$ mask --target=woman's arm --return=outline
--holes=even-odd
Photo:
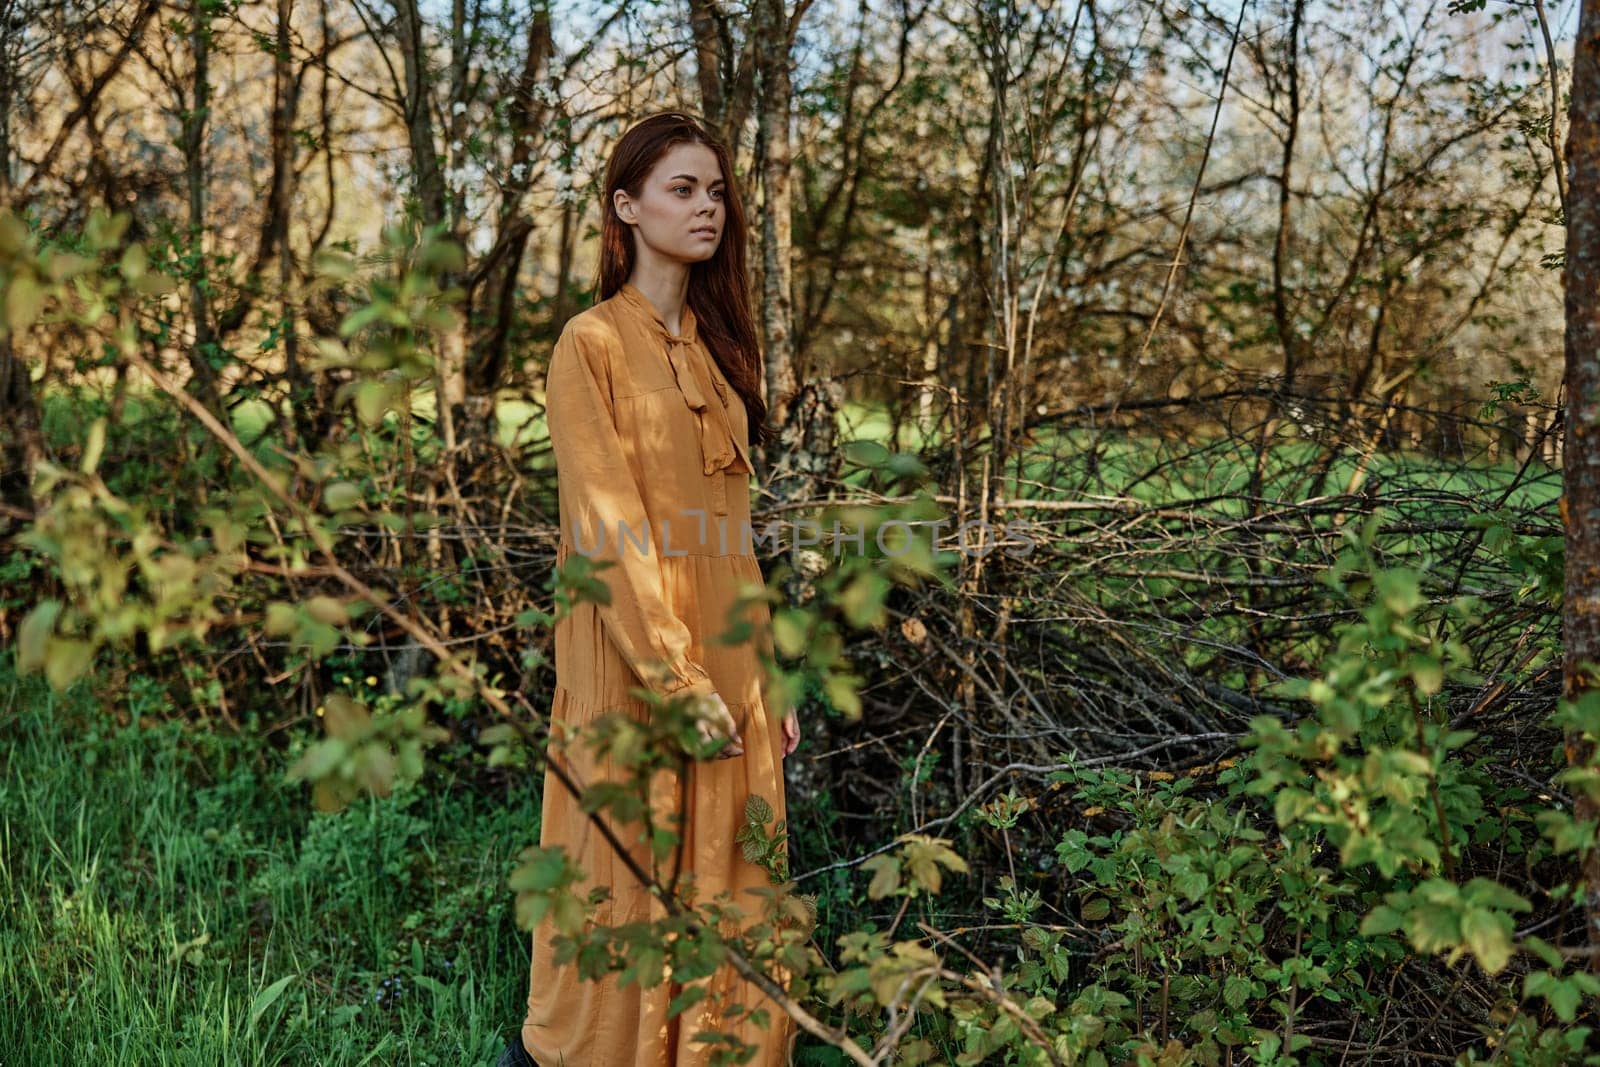
[[[716,691],[704,667],[687,657],[692,635],[686,625],[666,604],[660,562],[652,544],[648,553],[634,543],[649,527],[641,493],[632,476],[616,425],[609,387],[608,339],[591,324],[569,321],[555,345],[548,373],[546,395],[547,423],[557,468],[565,528],[561,532],[594,559],[616,562],[595,575],[611,589],[611,604],[597,607],[606,632],[644,686],[665,697],[687,691],[707,697]],[[666,679],[656,681],[655,666],[666,664]],[[603,544],[593,553],[586,551],[603,537]],[[622,544],[624,528],[630,540]]]

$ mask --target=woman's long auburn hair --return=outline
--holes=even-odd
[[[632,274],[636,257],[632,230],[616,214],[613,195],[619,187],[637,198],[653,165],[676,144],[703,143],[716,155],[722,174],[726,220],[717,249],[711,259],[691,264],[686,300],[696,319],[697,333],[746,407],[750,445],[771,443],[777,435],[767,422],[767,408],[760,389],[760,350],[751,311],[750,286],[746,268],[747,222],[731,159],[725,145],[686,112],[665,110],[643,119],[624,132],[608,161],[603,194],[601,242],[596,288],[601,301],[615,294]]]

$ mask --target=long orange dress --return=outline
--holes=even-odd
[[[617,563],[596,573],[612,591],[609,606],[581,603],[556,624],[551,754],[588,784],[612,776],[611,760],[567,739],[604,711],[621,710],[645,719],[649,707],[627,691],[719,693],[730,708],[745,746],[743,756],[687,763],[687,783],[670,782],[650,795],[655,817],[676,812],[699,902],[727,889],[751,918],[761,915],[761,898],[744,890],[771,885],[766,870],[745,859],[735,838],[749,793],[760,794],[784,820],[782,730],[764,705],[762,665],[750,644],[719,644],[741,584],[764,581],[750,539],[748,423],[744,405],[698,337],[693,311],[685,306],[675,335],[643,293],[630,284],[569,320],[554,348],[547,380],[547,419],[557,470],[561,530],[557,563],[575,551]],[[708,1063],[715,1045],[692,1040],[700,1030],[719,1030],[761,1047],[752,1067],[775,1067],[790,1061],[795,1031],[789,1016],[727,965],[702,982],[712,994],[669,1020],[668,1005],[681,986],[581,980],[574,965],[556,965],[548,917],[533,932],[528,1008],[522,1030],[523,1044],[540,1067],[694,1067]],[[593,920],[608,926],[662,917],[664,906],[644,890],[554,775],[546,772],[540,845],[562,845],[587,874],[576,890],[607,884],[612,894]],[[645,870],[652,860],[637,825],[606,818]],[[770,1026],[721,1017],[712,1002],[765,1008]],[[758,601],[743,614],[770,649],[770,611]]]

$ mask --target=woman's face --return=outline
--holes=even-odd
[[[726,218],[723,201],[725,182],[715,153],[703,143],[677,143],[659,158],[644,180],[639,197],[631,197],[623,190],[617,190],[613,199],[619,219],[635,228],[636,239],[664,256],[684,262],[696,262],[711,258],[721,240]]]

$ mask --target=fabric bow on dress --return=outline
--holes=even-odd
[[[754,473],[746,451],[733,432],[727,409],[727,388],[711,374],[711,358],[697,342],[696,320],[692,309],[686,305],[681,311],[680,333],[673,333],[647,298],[630,283],[625,283],[620,292],[647,314],[666,343],[667,357],[676,383],[688,406],[696,415],[699,427],[699,442],[705,476],[713,476],[741,459],[744,465],[733,470]],[[707,398],[714,392],[719,403],[710,404]]]

